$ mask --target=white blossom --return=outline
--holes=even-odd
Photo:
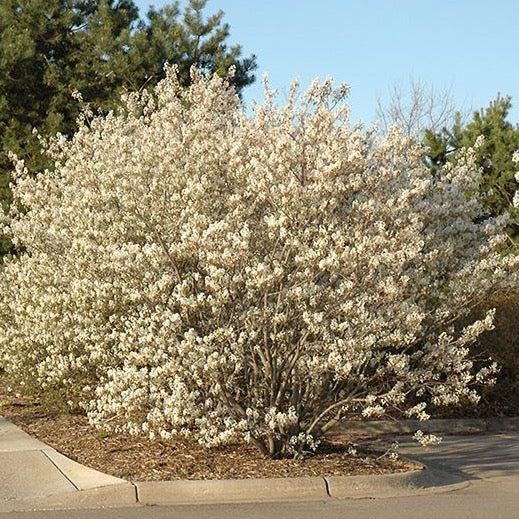
[[[81,119],[79,131],[69,140],[60,135],[48,145],[55,167],[35,176],[28,173],[22,161],[16,163],[12,208],[2,220],[20,254],[5,261],[0,275],[0,364],[6,371],[42,389],[57,389],[85,409],[92,424],[166,439],[183,434],[211,446],[246,438],[271,456],[301,453],[316,447],[319,437],[334,419],[360,414],[370,418],[394,410],[427,419],[427,404],[456,405],[478,397],[472,386],[487,381],[496,372],[492,366],[473,366],[468,345],[492,325],[492,313],[461,330],[452,326],[468,316],[475,304],[516,282],[517,257],[500,255],[505,219],[480,219],[482,208],[465,194],[480,181],[473,150],[461,150],[457,163],[435,178],[423,164],[423,150],[395,128],[382,138],[348,123],[347,87],[333,88],[332,81],[315,82],[299,100],[294,86],[286,106],[276,106],[273,92],[248,117],[227,80],[197,73],[188,89],[182,89],[173,67],[152,93],[127,94],[121,111]]]
[[[437,445],[441,443],[441,438],[432,434],[427,434],[423,433],[420,429],[414,434],[413,438],[423,446],[433,446]]]

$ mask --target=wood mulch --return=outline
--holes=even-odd
[[[206,449],[195,442],[182,439],[171,441],[151,441],[143,437],[136,437],[123,434],[106,434],[89,425],[85,417],[80,415],[59,413],[50,409],[36,396],[21,396],[7,390],[0,377],[0,414],[27,432],[75,461],[105,473],[130,480],[217,479],[235,479],[340,475],[383,474],[413,470],[415,466],[405,460],[392,460],[386,456],[382,457],[359,448],[356,457],[348,453],[348,445],[341,443],[328,443],[316,455],[300,460],[289,459],[275,460],[265,458],[254,446],[243,444],[211,449]]]

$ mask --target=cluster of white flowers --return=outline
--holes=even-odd
[[[300,97],[294,88],[286,105],[278,106],[271,91],[249,117],[225,79],[194,74],[192,86],[181,89],[174,67],[152,93],[129,94],[120,112],[83,118],[73,139],[57,138],[48,146],[56,168],[33,177],[18,161],[13,189],[14,201],[4,227],[21,254],[4,262],[0,278],[0,364],[6,371],[41,388],[57,389],[85,409],[92,423],[102,427],[169,438],[182,433],[210,446],[247,438],[272,457],[312,448],[332,420],[355,413],[373,417],[395,410],[425,419],[427,404],[455,404],[478,397],[472,386],[491,378],[496,369],[472,364],[468,345],[493,324],[491,315],[460,331],[458,324],[483,298],[510,285],[518,258],[499,254],[506,217],[483,219],[479,202],[466,196],[480,179],[472,150],[461,151],[458,162],[436,178],[423,164],[423,150],[395,128],[382,138],[348,123],[347,88],[334,89],[331,80],[316,82]]]
[[[435,446],[441,444],[441,438],[435,435],[431,434],[426,434],[419,430],[414,434],[413,438],[419,443],[423,446]]]
[[[519,209],[519,191],[517,191],[514,196],[512,203],[513,207]],[[519,150],[513,154],[513,159],[514,163],[518,164],[519,162]],[[518,184],[519,182],[519,172],[515,172],[515,179]]]

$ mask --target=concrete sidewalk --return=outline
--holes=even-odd
[[[52,448],[30,436],[0,416],[0,512],[41,508],[61,508],[81,506],[100,506],[107,505],[114,506],[131,505],[136,503],[135,487],[131,483],[99,472],[81,465],[62,455]]]

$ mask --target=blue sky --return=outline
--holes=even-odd
[[[210,14],[220,9],[225,12],[225,20],[231,27],[230,43],[242,44],[244,55],[256,54],[258,63],[257,78],[267,71],[273,86],[279,89],[281,96],[287,92],[292,79],[297,76],[304,87],[315,77],[333,76],[337,81],[350,83],[352,89],[350,97],[354,118],[369,123],[374,122],[377,98],[385,95],[393,83],[408,85],[411,77],[440,89],[450,88],[457,105],[464,109],[485,107],[499,92],[512,95],[515,106],[509,119],[519,123],[519,80],[517,27],[519,20],[519,2],[512,0],[422,0],[209,0],[205,13]],[[244,91],[245,102],[262,97],[261,81]],[[143,13],[150,4],[159,7],[169,2],[162,0],[136,0]]]

